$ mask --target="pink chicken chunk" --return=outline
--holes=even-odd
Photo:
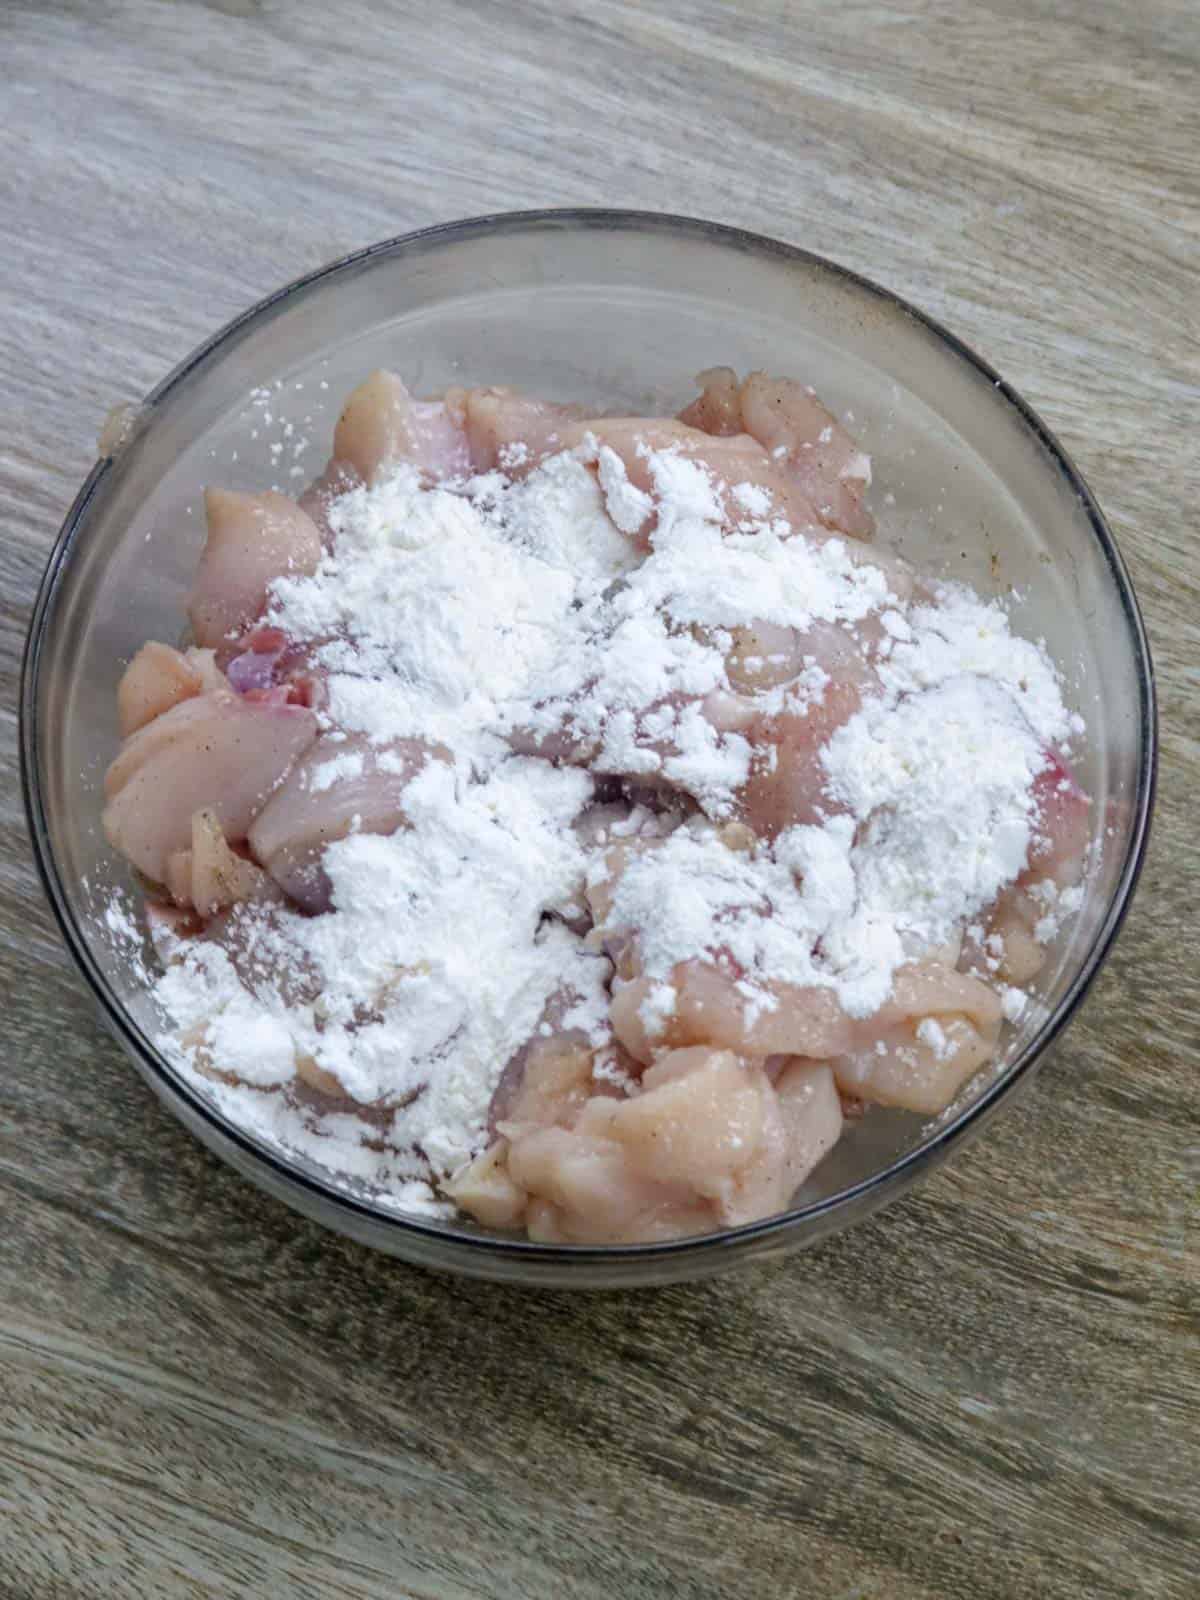
[[[567,430],[587,416],[585,409],[575,405],[559,405],[529,397],[507,387],[449,390],[445,404],[462,414],[471,464],[477,473],[501,467],[513,477],[520,477],[551,454],[568,447]]]
[[[224,679],[216,665],[213,651],[193,648],[183,652],[156,641],[150,641],[141,648],[128,665],[118,685],[117,700],[119,728],[122,738],[126,738],[178,703],[210,690],[225,687]]]
[[[572,1243],[649,1241],[734,1225],[782,1207],[836,1140],[842,1126],[840,1102],[828,1067],[789,1064],[774,1086],[762,1066],[727,1051],[698,1047],[673,1050],[645,1070],[638,1093],[628,1098],[588,1083],[589,1053],[577,1046],[569,1062],[553,1055],[532,1059],[511,1120],[499,1124],[502,1137],[454,1178],[448,1188],[460,1205],[492,1226],[525,1226],[531,1238]]]
[[[156,882],[165,882],[169,857],[190,847],[192,816],[199,809],[211,809],[229,840],[244,840],[254,817],[293,764],[317,736],[314,714],[304,708],[250,702],[224,689],[183,700],[129,737],[108,770],[103,825],[110,843],[138,869]]]
[[[450,759],[446,750],[414,740],[397,741],[385,747],[374,746],[365,736],[324,735],[309,746],[254,820],[247,837],[256,858],[290,898],[311,913],[330,909],[330,884],[321,861],[326,848],[352,831],[387,835],[404,825],[403,796],[408,784],[430,759]]]
[[[715,368],[698,375],[704,392],[679,414],[683,422],[719,437],[746,433],[759,443],[772,462],[793,481],[825,526],[859,538],[870,538],[875,523],[861,501],[871,478],[868,460],[850,434],[807,388],[792,380],[771,378],[758,371],[741,383],[730,368]]]
[[[1002,1015],[1000,1002],[994,991],[981,981],[940,964],[924,962],[900,970],[894,978],[892,996],[876,1014],[853,1029],[851,1047],[832,1062],[839,1086],[847,1095],[932,1116],[945,1108],[965,1082],[992,1056],[999,1034]]]
[[[252,623],[264,610],[271,584],[282,576],[309,576],[315,571],[321,556],[321,536],[310,518],[292,501],[277,493],[245,494],[210,488],[205,495],[208,534],[188,603],[188,613],[198,645],[217,646]]]
[[[1035,781],[1033,789],[1038,821],[1029,863],[1013,885],[1002,892],[988,920],[983,950],[968,946],[967,960],[990,971],[1009,984],[1024,984],[1034,977],[1046,961],[1046,944],[1036,936],[1040,924],[1053,911],[1062,892],[1073,889],[1082,877],[1090,831],[1091,803],[1059,752],[1049,751],[1046,766]]]
[[[379,369],[352,392],[343,409],[334,432],[333,459],[343,470],[350,469],[369,487],[393,468],[407,462],[432,479],[464,477],[472,467],[462,407],[444,401],[426,402],[415,401],[399,377],[390,372]]]

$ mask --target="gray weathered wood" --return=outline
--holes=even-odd
[[[0,8],[0,824],[0,970],[6,1039],[0,1102],[0,1595],[6,1600],[162,1597],[776,1596],[905,1600],[1194,1595],[1197,1581],[1197,1063],[1200,1016],[1197,438],[1200,205],[1200,17],[1193,0],[874,0],[449,3],[6,1]],[[356,246],[418,225],[491,209],[566,203],[630,204],[711,215],[806,244],[889,284],[962,332],[1041,409],[1081,464],[1114,523],[1146,609],[1160,668],[1165,760],[1156,841],[1138,902],[1112,962],[1051,1066],[976,1147],[887,1214],[787,1266],[642,1296],[532,1294],[435,1279],[320,1234],[218,1166],[155,1105],[104,1035],[58,941],[29,864],[14,769],[16,672],[24,622],[45,555],[111,402],[140,395],[207,332],[276,284]]]

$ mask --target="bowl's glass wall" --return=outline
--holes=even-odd
[[[115,749],[114,690],[124,663],[145,639],[179,637],[184,596],[202,543],[201,489],[208,483],[296,492],[322,467],[341,396],[375,366],[393,366],[419,394],[457,383],[496,382],[632,413],[671,413],[692,396],[695,372],[716,363],[801,377],[850,422],[874,459],[874,505],[888,538],[923,569],[966,579],[985,592],[1012,595],[1015,627],[1046,641],[1088,726],[1080,777],[1095,798],[1096,854],[1086,906],[1040,978],[1040,1002],[1007,1042],[999,1076],[1028,1059],[1110,926],[1148,800],[1151,728],[1148,671],[1131,598],[1093,523],[1094,511],[1048,441],[986,372],[904,306],[820,262],[736,233],[663,219],[589,213],[464,224],[381,247],[307,282],[245,319],[152,398],[128,442],[98,476],[43,616],[35,671],[36,773],[63,912],[101,983],[124,1011],[143,1067],[197,1131],[253,1176],[377,1244],[468,1270],[506,1270],[504,1257],[467,1246],[468,1228],[409,1230],[386,1214],[338,1207],[319,1192],[327,1177],[297,1160],[318,1187],[297,1189],[284,1170],[262,1168],[249,1141],[222,1139],[189,1090],[178,1093],[149,1041],[156,1025],[144,982],[104,919],[113,888],[130,883],[99,832],[102,774]],[[793,1241],[825,1231],[891,1189],[890,1181],[830,1212],[831,1201],[938,1142],[997,1082],[985,1073],[938,1125],[897,1113],[873,1113],[839,1144],[797,1198],[825,1206],[786,1236]],[[709,1244],[675,1251],[599,1272],[607,1280],[645,1269],[658,1278],[720,1265],[734,1251]],[[537,1276],[561,1275],[566,1252],[544,1252]],[[511,1255],[527,1276],[537,1249]]]

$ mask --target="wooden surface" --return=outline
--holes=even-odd
[[[774,1596],[862,1600],[1195,1596],[1198,1578],[1197,1057],[1200,1040],[1197,341],[1200,288],[1200,14],[1194,0],[897,0],[885,3],[349,3],[4,0],[0,7],[0,807],[0,968],[6,1044],[0,1099],[0,1588],[2,1599],[293,1596],[306,1600]],[[1031,1090],[976,1146],[889,1213],[806,1256],[707,1285],[630,1296],[523,1293],[433,1278],[325,1236],[217,1165],[159,1108],[103,1033],[53,927],[30,865],[14,770],[16,674],[26,616],[44,560],[111,402],[141,395],[206,333],[275,285],[372,239],[483,210],[572,203],[626,204],[699,213],[796,240],[877,278],[946,321],[1015,382],[1066,441],[1112,519],[1147,614],[1160,674],[1164,762],[1154,848],[1126,933],[1083,1014]]]

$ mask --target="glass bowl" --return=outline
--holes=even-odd
[[[31,622],[21,692],[23,779],[36,860],[69,947],[98,998],[106,1022],[158,1095],[208,1147],[261,1187],[320,1223],[422,1265],[499,1279],[589,1287],[657,1283],[704,1275],[810,1243],[868,1213],[939,1163],[1016,1089],[1075,1011],[1116,935],[1139,874],[1156,772],[1152,666],[1134,595],[1111,534],[1085,484],[1044,424],[1008,386],[957,339],[893,295],[820,258],[764,237],[687,218],[619,211],[575,210],[495,215],[432,228],[374,246],[289,285],[244,314],[195,352],[125,419],[119,438],[83,484],[52,553]],[[937,1120],[877,1109],[855,1125],[797,1194],[792,1210],[749,1226],[666,1244],[608,1247],[555,1247],[399,1214],[386,1199],[232,1125],[157,1052],[143,959],[110,911],[114,888],[133,886],[100,833],[101,776],[116,747],[114,692],[124,662],[147,637],[178,638],[183,600],[203,539],[199,492],[205,483],[296,491],[322,467],[340,397],[376,365],[395,367],[418,394],[465,382],[504,383],[631,414],[670,414],[694,394],[693,374],[715,364],[801,377],[850,422],[875,460],[875,503],[897,547],[921,566],[1012,597],[1015,629],[1045,639],[1089,728],[1080,776],[1094,798],[1094,859],[1083,910],[1052,952],[1024,1020],[1004,1041],[999,1059]]]

